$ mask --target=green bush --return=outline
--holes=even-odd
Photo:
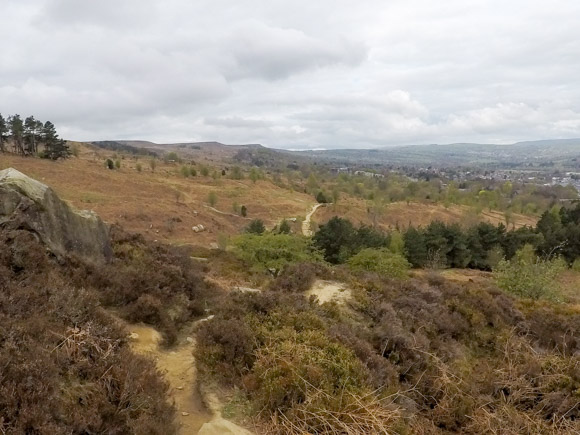
[[[561,258],[547,259],[537,258],[531,245],[525,245],[522,249],[518,250],[515,255],[511,260],[500,260],[494,272],[494,277],[498,286],[504,290],[517,296],[534,299],[547,298],[555,298],[557,295],[557,286],[555,279],[566,267],[565,263]]]
[[[173,152],[170,152],[164,156],[164,159],[166,163],[171,162],[177,162],[177,163],[181,162],[181,160],[177,154],[178,153],[171,151]]]
[[[264,223],[261,219],[255,219],[250,222],[250,224],[246,227],[245,231],[248,233],[254,234],[258,234],[259,235],[264,233],[266,229]]]
[[[279,227],[279,233],[284,234],[289,234],[291,233],[291,229],[290,225],[286,219],[283,219]]]
[[[329,201],[327,197],[322,190],[316,195],[316,202],[324,204],[329,202]]]
[[[216,193],[212,191],[208,195],[208,203],[213,207],[217,204],[218,198]]]
[[[386,249],[378,249],[368,248],[362,250],[348,260],[348,264],[351,269],[357,271],[375,272],[388,277],[403,279],[407,277],[408,271],[411,265],[402,255],[396,254]]]
[[[310,240],[301,236],[295,236],[283,234],[266,234],[262,235],[250,234],[245,234],[237,237],[234,241],[234,251],[237,256],[250,264],[256,269],[273,271],[276,276],[286,265],[303,262],[313,262],[322,261],[322,257],[311,245]]]

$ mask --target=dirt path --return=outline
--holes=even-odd
[[[203,395],[200,393],[194,354],[196,344],[194,331],[199,323],[210,320],[214,316],[210,316],[192,323],[184,332],[183,336],[174,348],[166,350],[159,346],[162,338],[161,334],[151,326],[140,324],[127,325],[127,329],[130,334],[132,349],[136,352],[154,359],[158,368],[163,374],[170,386],[170,394],[176,405],[179,428],[178,433],[182,435],[253,435],[253,433],[221,417],[221,403],[213,393],[206,391]],[[207,406],[203,402],[207,402]]]
[[[134,351],[154,359],[160,371],[164,373],[165,378],[170,385],[170,395],[174,399],[177,410],[177,417],[180,428],[179,433],[185,435],[197,434],[201,427],[212,419],[212,413],[205,408],[196,381],[196,370],[194,354],[195,346],[195,340],[190,337],[183,337],[176,347],[168,350],[160,348],[159,344],[162,338],[159,332],[150,326],[141,324],[128,325],[128,330],[131,334],[131,345]],[[191,325],[193,329],[199,321]]]
[[[308,290],[305,294],[308,298],[312,295],[317,296],[319,303],[334,301],[341,305],[348,301],[352,297],[351,290],[347,288],[344,284],[338,282],[322,280],[316,280],[310,290]]]
[[[312,207],[311,211],[307,214],[303,222],[302,223],[302,231],[303,235],[308,237],[312,236],[313,232],[311,226],[311,219],[313,215],[319,207],[323,206],[325,204],[317,204]]]

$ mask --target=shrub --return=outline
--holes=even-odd
[[[247,207],[244,205],[242,205],[240,211],[241,216],[243,217],[247,217]]]
[[[265,270],[272,271],[276,276],[286,266],[291,264],[303,262],[314,262],[322,260],[318,252],[314,250],[309,239],[300,236],[296,236],[281,234],[268,234],[262,235],[250,234],[246,234],[237,237],[234,241],[234,251],[237,256],[259,270]]]
[[[402,279],[407,277],[410,265],[404,257],[398,254],[395,254],[386,249],[376,249],[368,248],[362,250],[348,260],[348,264],[351,269],[356,271],[373,272],[392,278],[397,278]]]
[[[264,233],[266,229],[264,223],[261,219],[255,219],[250,222],[250,223],[246,228],[245,232],[252,234],[256,234],[260,235]]]
[[[121,161],[120,159],[116,159],[115,162],[115,167],[116,169],[120,169],[121,167]]]
[[[188,178],[190,175],[190,171],[189,167],[188,167],[184,165],[184,166],[181,167],[180,171],[181,175],[185,178]]]
[[[246,323],[238,319],[220,319],[206,322],[201,326],[197,334],[197,353],[200,365],[204,370],[227,380],[239,377],[252,367],[254,360],[253,352],[256,341],[253,331],[248,327]]]
[[[165,162],[177,162],[177,163],[181,162],[181,160],[177,154],[177,153],[172,151],[172,152],[167,153],[164,157]]]
[[[316,196],[316,201],[319,203],[327,204],[329,201],[324,192],[321,191],[320,190]]]
[[[168,388],[151,360],[137,356],[129,350],[122,324],[99,306],[100,295],[86,277],[75,285],[79,276],[74,270],[89,266],[66,260],[56,263],[34,236],[24,231],[11,231],[8,237],[0,229],[0,242],[3,247],[0,257],[0,320],[0,368],[0,433],[175,433],[174,410],[167,400]],[[17,270],[13,269],[14,264],[21,264]]]
[[[208,203],[213,207],[217,204],[218,198],[217,194],[213,191],[208,194]]]
[[[314,263],[298,263],[289,265],[283,269],[279,276],[271,283],[270,288],[272,290],[279,290],[289,292],[303,292],[309,289],[314,282],[319,268]]]
[[[141,163],[137,163],[136,166],[137,173],[138,171],[139,173],[142,172],[142,165]]]
[[[526,245],[518,251],[512,260],[500,260],[494,272],[494,277],[498,286],[504,290],[517,296],[534,299],[545,298],[554,298],[557,294],[557,285],[555,279],[566,267],[565,263],[561,258],[547,259],[543,259],[536,257],[532,245]]]
[[[352,352],[340,344],[329,340],[325,334],[318,331],[305,331],[290,334],[288,338],[258,349],[253,373],[258,385],[251,393],[257,407],[266,418],[274,414],[274,420],[281,422],[274,425],[279,433],[386,433],[399,417],[398,412],[387,407],[373,396],[366,384],[368,374],[365,368]]]
[[[291,233],[291,229],[290,225],[286,219],[283,219],[279,227],[279,233],[284,234],[289,234]]]
[[[113,170],[115,168],[115,164],[112,159],[107,159],[105,162],[105,167],[110,170]]]

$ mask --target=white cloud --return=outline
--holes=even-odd
[[[229,143],[261,143],[273,147],[306,148],[356,147],[457,141],[502,142],[540,138],[580,136],[580,87],[577,76],[580,69],[580,3],[569,0],[540,1],[452,0],[438,3],[426,0],[360,1],[349,0],[289,1],[238,0],[163,1],[141,0],[82,2],[74,0],[31,0],[3,4],[0,61],[0,111],[5,114],[18,113],[52,120],[63,134],[72,139],[140,138],[163,142],[193,140],[218,140]]]

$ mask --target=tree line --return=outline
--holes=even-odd
[[[49,121],[43,122],[35,119],[33,115],[23,119],[17,114],[4,118],[0,113],[0,152],[7,152],[10,146],[14,153],[24,156],[32,156],[37,155],[41,157],[56,160],[59,158],[66,158],[70,156],[70,150],[65,140],[59,138],[55,127],[53,123]],[[42,147],[42,151],[38,150]]]
[[[363,225],[357,228],[348,219],[334,217],[321,227],[313,239],[314,245],[323,252],[325,260],[334,264],[344,263],[364,248],[386,248],[405,257],[412,266],[417,268],[434,267],[470,268],[484,270],[491,270],[503,259],[511,260],[526,244],[532,246],[537,256],[544,258],[561,257],[570,265],[580,258],[580,201],[570,207],[555,207],[543,213],[535,228],[529,226],[508,230],[503,223],[496,225],[484,222],[465,228],[458,224],[448,224],[435,220],[425,227],[409,227],[402,231],[397,230],[387,234],[375,228]]]

